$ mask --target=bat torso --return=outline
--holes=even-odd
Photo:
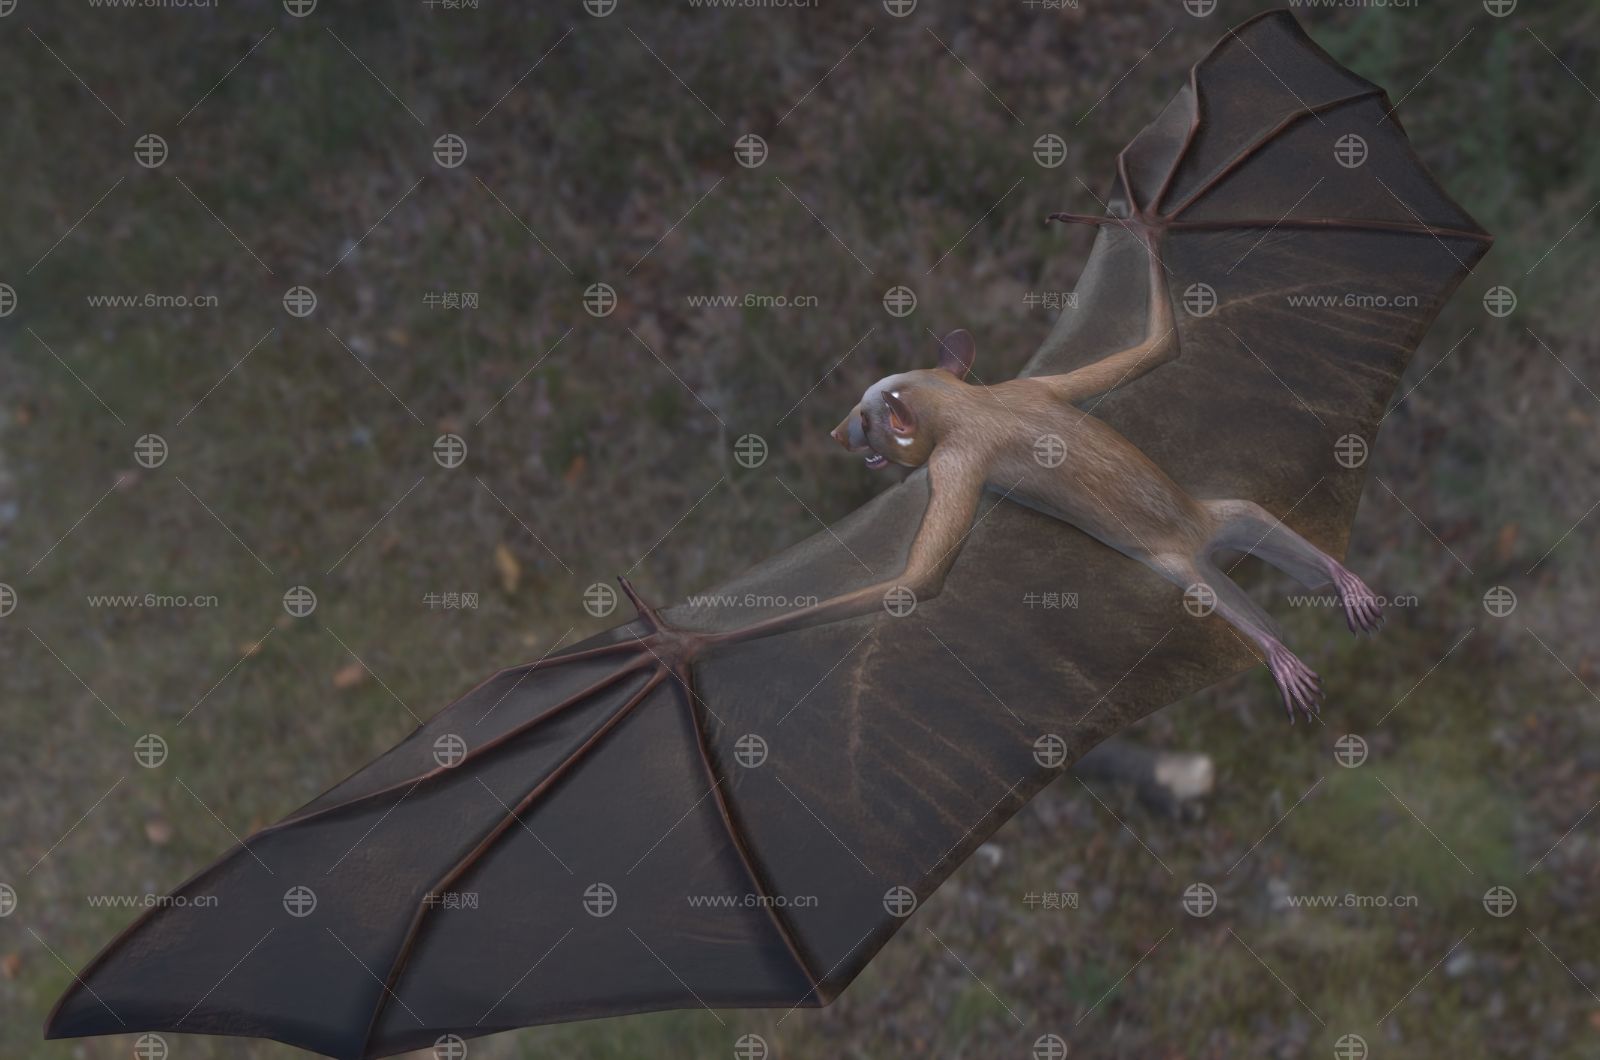
[[[971,445],[988,459],[987,489],[1072,524],[1120,552],[1143,559],[1168,553],[1190,551],[1208,530],[1206,511],[1145,454],[1114,429],[1092,415],[1053,396],[1039,379],[1023,378],[988,387],[968,387],[964,412],[953,438],[941,438],[941,447],[960,436],[962,445]]]

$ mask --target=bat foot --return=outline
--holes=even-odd
[[[1310,721],[1320,713],[1323,693],[1319,676],[1281,643],[1274,642],[1268,649],[1267,665],[1281,695],[1291,724],[1295,722],[1296,708]]]
[[[1341,565],[1337,565],[1332,575],[1344,608],[1348,627],[1355,634],[1375,634],[1384,624],[1382,608],[1375,593],[1354,573]]]

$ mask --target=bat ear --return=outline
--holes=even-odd
[[[974,363],[976,352],[974,339],[966,329],[957,329],[948,333],[940,342],[939,367],[951,373],[959,379],[964,379]]]
[[[915,417],[908,404],[897,394],[891,391],[885,391],[882,396],[886,407],[889,412],[891,430],[898,434],[908,434],[914,431],[916,423]]]

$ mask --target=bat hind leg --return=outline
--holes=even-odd
[[[1319,713],[1323,695],[1320,677],[1285,645],[1275,622],[1257,603],[1224,573],[1206,558],[1165,557],[1160,565],[1170,580],[1186,587],[1201,584],[1209,588],[1215,601],[1215,612],[1261,651],[1292,723],[1297,709],[1309,720]]]
[[[1254,502],[1243,500],[1202,501],[1216,523],[1207,550],[1226,549],[1253,554],[1292,576],[1308,589],[1321,589],[1331,584],[1338,592],[1349,628],[1354,633],[1375,633],[1383,624],[1382,609],[1377,596],[1355,573],[1308,541]]]

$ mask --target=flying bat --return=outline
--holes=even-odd
[[[1492,241],[1434,180],[1413,152],[1384,92],[1328,57],[1285,11],[1241,24],[1199,61],[1174,99],[1119,155],[1104,213],[1056,215],[1097,229],[1076,296],[1018,379],[984,386],[971,335],[951,332],[924,367],[876,383],[834,432],[849,449],[917,469],[839,523],[685,604],[654,608],[624,581],[638,617],[561,654],[494,674],[369,765],[208,866],[130,926],[87,965],[48,1018],[49,1038],[150,1031],[261,1036],[341,1059],[389,1056],[525,1026],[681,1007],[816,1007],[832,1002],[941,881],[1021,805],[1101,739],[1196,690],[1265,661],[1292,712],[1315,710],[1320,684],[1216,559],[1218,552],[1251,552],[1309,585],[1333,585],[1355,630],[1379,623],[1375,595],[1341,564],[1376,430],[1410,356],[1445,301]],[[1039,599],[1076,594],[1076,606],[1040,608]]]

